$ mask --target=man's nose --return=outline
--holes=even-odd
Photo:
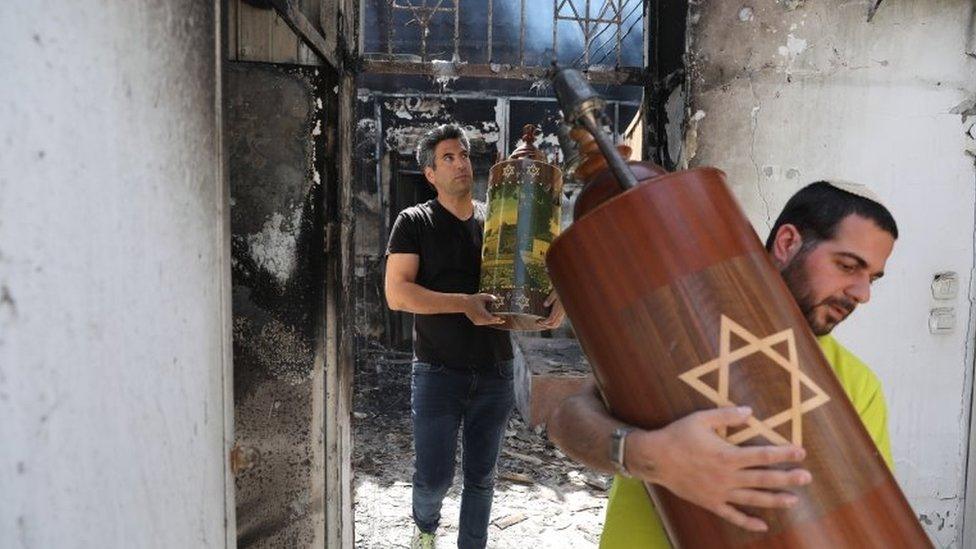
[[[867,303],[870,300],[871,286],[869,277],[859,278],[858,281],[848,287],[845,293],[859,304]]]

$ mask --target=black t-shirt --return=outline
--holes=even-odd
[[[465,222],[457,218],[436,200],[436,199],[404,209],[398,216],[392,229],[386,253],[408,253],[420,255],[419,267],[415,282],[419,285],[436,292],[473,294],[478,292],[479,284],[483,230],[486,209],[483,203],[474,201],[474,215]],[[454,368],[469,369],[481,369],[513,357],[511,341],[508,332],[485,326],[476,326],[462,313],[446,314],[416,314],[413,333],[414,353],[417,360]]]

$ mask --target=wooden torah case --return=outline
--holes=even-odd
[[[790,510],[744,509],[767,522],[770,531],[761,534],[745,531],[655,485],[647,485],[675,547],[825,548],[830,547],[928,547],[932,546],[821,351],[801,312],[728,188],[721,170],[702,168],[668,174],[652,163],[629,163],[640,183],[622,193],[607,169],[590,176],[589,198],[577,210],[578,219],[553,242],[546,257],[549,273],[591,365],[602,394],[613,415],[630,424],[649,429],[659,428],[694,411],[730,405],[750,405],[755,413],[745,428],[722,433],[733,444],[748,445],[797,443],[808,451],[803,466],[812,472],[813,483],[797,490],[801,501]]]

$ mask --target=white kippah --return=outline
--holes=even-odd
[[[844,180],[835,179],[823,180],[830,185],[836,188],[857,196],[867,199],[883,206],[884,205],[880,197],[864,184],[857,183]]]

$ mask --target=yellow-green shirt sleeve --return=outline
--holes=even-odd
[[[889,469],[894,470],[887,424],[887,408],[880,381],[864,362],[836,341],[833,337],[828,335],[818,338],[821,348],[862,421],[865,427]]]

